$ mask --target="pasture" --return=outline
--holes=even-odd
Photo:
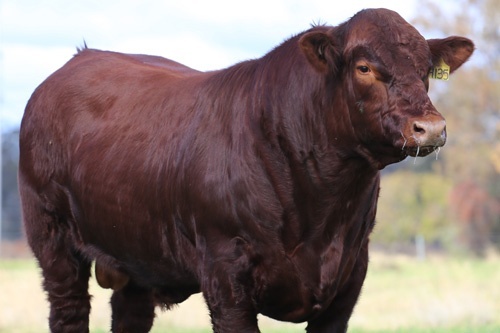
[[[351,319],[349,332],[355,333],[392,332],[410,332],[414,333],[435,332],[500,332],[500,257],[493,255],[481,260],[466,258],[453,258],[441,256],[432,256],[425,261],[419,261],[407,256],[384,255],[379,253],[372,253],[370,267],[360,300]],[[48,332],[46,317],[48,316],[48,304],[42,291],[39,272],[34,260],[28,259],[0,260],[0,333],[17,332],[21,333]],[[157,318],[152,332],[199,333],[211,332],[208,314],[205,304],[199,295],[195,295],[171,312],[157,311]],[[110,292],[99,288],[93,279],[90,286],[93,297],[90,332],[108,332],[110,314],[108,303]],[[262,332],[268,333],[303,332],[304,324],[297,325],[278,322],[260,316],[259,321]]]

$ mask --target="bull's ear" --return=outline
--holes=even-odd
[[[326,32],[318,31],[312,31],[306,33],[300,37],[299,42],[300,47],[310,64],[317,70],[322,73],[325,73],[329,70],[335,70],[335,51],[332,39]]]
[[[427,40],[432,54],[432,61],[435,66],[442,60],[450,67],[450,72],[453,73],[457,69],[465,62],[467,61],[474,51],[474,43],[469,39],[462,37],[453,36],[442,39],[431,39]]]

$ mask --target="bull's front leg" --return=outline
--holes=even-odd
[[[253,285],[251,270],[251,265],[248,254],[244,250],[245,246],[245,242],[241,239],[237,237],[230,241],[231,245],[224,249],[217,249],[203,253],[202,258],[203,263],[201,288],[210,312],[214,332],[219,333],[260,333],[257,322],[257,312],[253,300],[251,296]]]
[[[350,277],[346,284],[337,295],[328,309],[318,317],[311,321],[309,321],[306,330],[309,333],[342,333],[347,332],[348,323],[360,293],[366,275],[368,262],[368,241],[366,241],[361,250]]]

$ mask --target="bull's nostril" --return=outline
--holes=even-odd
[[[417,122],[416,121],[413,125],[413,129],[414,133],[422,134],[426,134],[424,133],[426,132],[422,125]]]

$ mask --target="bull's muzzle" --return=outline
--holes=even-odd
[[[424,118],[411,121],[408,125],[405,137],[408,141],[406,143],[406,149],[409,155],[414,156],[424,156],[444,145],[446,141],[446,123],[443,117],[439,115],[432,115]]]

